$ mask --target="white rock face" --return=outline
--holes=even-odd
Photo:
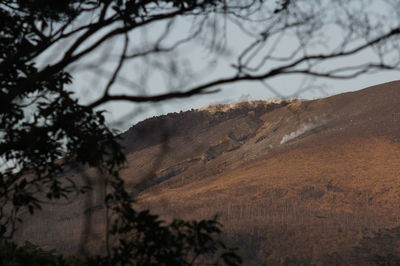
[[[321,125],[320,123],[302,123],[296,130],[290,133],[283,136],[281,141],[280,144],[283,144],[300,136],[312,130]]]

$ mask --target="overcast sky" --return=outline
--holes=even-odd
[[[397,71],[387,71],[374,74],[363,75],[353,79],[344,80],[312,79],[302,76],[293,75],[267,81],[274,89],[268,88],[259,82],[243,82],[224,86],[219,93],[176,100],[172,100],[160,103],[140,104],[125,103],[121,102],[103,105],[99,109],[105,109],[107,121],[122,132],[134,124],[148,117],[195,108],[199,108],[206,105],[221,103],[229,103],[246,100],[293,98],[310,99],[325,97],[329,95],[357,90],[374,85],[399,79]],[[167,63],[163,57],[152,58],[151,66],[146,66],[142,61],[126,64],[117,80],[118,81],[113,91],[131,94],[139,94],[144,92],[148,94],[155,94],[180,89],[184,87],[189,88],[195,84],[200,84],[205,81],[228,76],[234,72],[232,66],[236,61],[237,53],[251,41],[238,27],[231,23],[227,22],[223,45],[227,49],[211,52],[206,49],[204,44],[198,43],[189,43],[172,56],[177,64],[180,78],[186,79],[180,83],[169,77],[164,77],[152,69],[157,61]],[[93,91],[93,87],[104,87],[108,76],[97,71],[82,71],[84,66],[73,71],[74,79],[74,87],[85,88],[80,90],[78,96],[89,101],[98,97],[98,93]],[[118,53],[122,46],[122,39],[116,39],[113,44],[97,51],[93,58],[86,58],[87,63],[99,67],[106,58],[117,57]],[[142,48],[154,41],[164,29],[165,24],[155,24],[145,30],[131,34],[130,39],[139,40]],[[173,29],[171,40],[187,33],[190,28],[184,20],[177,20]],[[277,53],[285,54],[292,48],[293,42],[288,38],[281,41]],[[350,60],[362,60],[374,55],[370,50]],[[333,32],[326,41],[334,43],[341,33]],[[115,61],[110,63],[102,65],[102,71],[112,70],[115,65]],[[126,80],[135,75],[135,86],[131,86]],[[197,73],[192,77],[186,73]],[[343,64],[342,60],[336,64]],[[143,84],[143,90],[139,89]]]

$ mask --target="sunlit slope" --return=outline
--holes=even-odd
[[[137,197],[137,208],[149,208],[166,219],[174,217],[189,219],[209,218],[218,214],[230,243],[239,247],[247,265],[294,263],[332,265],[355,263],[352,248],[362,236],[379,229],[400,226],[400,82],[390,82],[355,92],[337,95],[322,99],[306,101],[274,102],[263,101],[211,107],[152,118],[139,123],[122,134],[122,142],[126,147],[128,164],[121,173],[132,196]],[[106,190],[100,174],[93,169],[69,171],[68,175],[76,180],[91,182],[94,188],[91,193],[77,197],[74,202],[50,206],[28,221],[17,233],[18,242],[27,240],[68,253],[75,253],[84,250],[90,253],[104,253],[106,214],[103,201]]]
[[[297,101],[260,116],[258,126],[247,131],[244,125],[233,129],[243,121],[237,118],[225,122],[224,129],[228,129],[224,136],[218,136],[222,129],[213,136],[199,134],[191,137],[190,143],[183,140],[171,140],[174,148],[170,156],[166,148],[165,156],[176,172],[159,184],[142,193],[139,198],[141,203],[168,217],[205,218],[217,213],[232,238],[248,250],[244,254],[258,262],[265,261],[282,262],[286,256],[295,256],[301,258],[311,257],[315,263],[326,263],[327,258],[335,262],[328,254],[338,252],[344,259],[351,247],[357,244],[357,238],[370,231],[400,225],[400,146],[398,141],[400,136],[400,82],[392,82],[352,93],[348,93],[312,101]],[[200,153],[193,151],[189,157],[184,150],[196,144],[204,148]],[[212,159],[205,158],[211,147],[220,149]],[[242,141],[234,142],[233,134],[247,135]],[[180,149],[185,155],[183,161],[179,161]]]

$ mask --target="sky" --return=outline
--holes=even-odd
[[[338,80],[330,79],[313,79],[300,75],[290,75],[280,78],[268,80],[269,88],[259,82],[242,82],[223,86],[218,93],[194,96],[189,98],[174,100],[169,100],[161,103],[137,104],[122,102],[102,105],[99,109],[105,110],[106,118],[111,127],[124,131],[139,121],[153,116],[199,108],[211,104],[229,103],[248,100],[289,99],[297,98],[304,99],[314,99],[345,92],[353,91],[379,84],[399,79],[399,73],[395,71],[386,71],[378,73],[362,75],[353,79]],[[205,40],[188,43],[176,52],[164,57],[160,56],[150,57],[149,61],[133,61],[124,65],[115,85],[112,89],[113,93],[140,94],[155,94],[188,88],[207,81],[229,76],[235,72],[231,65],[236,63],[237,54],[253,40],[233,23],[225,20],[223,41],[219,45],[225,49],[208,49],[207,44],[207,34],[203,36]],[[78,66],[73,66],[74,88],[79,87],[78,98],[90,101],[100,96],[98,92],[94,91],[93,87],[105,87],[109,77],[105,72],[110,72],[115,67],[118,54],[123,45],[123,39],[117,39],[112,44],[102,48]],[[135,44],[134,49],[140,50],[150,46],[164,31],[166,24],[159,23],[148,27],[141,31],[135,32],[130,35],[130,39]],[[178,19],[172,26],[166,42],[168,44],[190,32],[192,25],[184,19]],[[342,61],[333,62],[329,67],[356,62],[362,62],[374,57],[374,53],[370,49],[364,53]],[[316,45],[312,47],[313,52],[324,51],[325,46],[333,46],[341,37],[341,32],[333,30],[324,41],[324,47]],[[289,36],[284,36],[274,54],[286,54],[293,49],[295,41]],[[172,65],[176,68],[175,72],[176,76],[172,76],[157,70]],[[97,71],[83,71],[86,63]],[[373,6],[375,10],[384,9],[380,6]],[[253,30],[258,31],[256,25]]]

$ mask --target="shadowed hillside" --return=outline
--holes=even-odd
[[[149,208],[167,219],[174,217],[194,219],[208,218],[218,213],[226,232],[226,237],[240,248],[246,264],[323,265],[357,264],[366,265],[356,256],[354,248],[362,237],[380,229],[400,226],[400,97],[400,82],[393,82],[317,100],[273,103],[265,102],[239,104],[231,108],[214,108],[171,114],[146,120],[134,126],[122,135],[122,140],[126,147],[128,164],[122,173],[132,194],[137,196],[139,208]],[[55,247],[66,252],[76,252],[77,242],[94,252],[104,248],[105,214],[101,203],[104,189],[101,183],[95,183],[94,191],[79,201],[44,211],[17,233],[20,239],[35,239],[37,243]],[[84,174],[91,180],[99,174],[94,169],[87,169]]]
[[[141,150],[148,147],[156,145],[173,137],[178,137],[191,135],[197,132],[214,126],[228,120],[236,118],[240,116],[246,115],[250,112],[257,117],[263,114],[288,104],[286,101],[273,102],[265,101],[254,101],[245,103],[233,104],[231,109],[223,109],[228,105],[217,106],[212,106],[198,110],[194,110],[177,113],[171,113],[157,117],[150,118],[138,123],[121,135],[125,149],[128,153]]]

